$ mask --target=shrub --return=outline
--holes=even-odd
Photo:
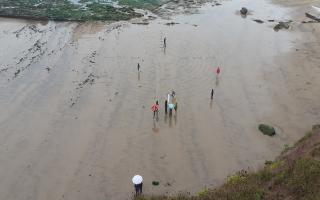
[[[200,199],[204,199],[208,198],[210,193],[208,192],[210,192],[208,188],[204,187],[206,188],[202,189],[199,193],[198,191],[198,196]]]
[[[292,174],[289,179],[288,184],[289,188],[293,191],[292,192],[296,193],[301,196],[312,195],[317,193],[320,194],[320,161],[318,161],[310,159],[301,159],[297,161],[292,170]]]

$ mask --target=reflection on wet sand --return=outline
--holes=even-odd
[[[154,133],[158,133],[159,132],[159,128],[157,126],[156,120],[153,120],[153,128],[152,129]]]
[[[167,121],[168,115],[166,113],[164,116],[164,122],[167,123]]]
[[[172,115],[169,115],[169,127],[172,128]]]
[[[219,75],[216,75],[215,84],[217,86],[219,86]]]

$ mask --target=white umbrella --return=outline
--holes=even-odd
[[[142,176],[138,175],[136,175],[132,178],[132,182],[135,184],[141,184],[143,180]]]

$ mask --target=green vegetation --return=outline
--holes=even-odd
[[[131,7],[140,8],[149,9],[153,9],[162,5],[165,1],[163,0],[132,0],[119,0],[119,4],[122,5],[127,5]]]
[[[152,181],[152,185],[157,186],[160,184],[158,181]]]
[[[122,7],[115,7],[102,1],[84,0],[78,2],[80,3],[74,4],[67,0],[14,0],[16,1],[8,0],[2,0],[0,3],[0,16],[23,18],[46,20],[73,21],[75,21],[102,20],[100,21],[109,20],[115,21],[120,20],[126,20],[137,17],[141,17],[143,15],[134,11],[132,7],[125,6],[125,1]],[[148,2],[152,3],[152,1],[146,1]],[[132,6],[134,1],[131,2]]]
[[[248,173],[245,171],[241,171],[228,177],[226,183],[217,189],[211,189],[205,188],[196,195],[193,196],[184,194],[180,194],[176,196],[144,196],[136,197],[135,200],[219,200],[259,200],[270,199],[274,200],[291,199],[314,200],[320,200],[320,194],[320,132],[318,128],[317,132],[315,131],[309,133],[301,139],[291,148],[287,147],[287,151],[274,161],[266,161],[263,169],[255,173]]]

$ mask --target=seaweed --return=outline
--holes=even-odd
[[[35,0],[2,0],[0,3],[0,16],[5,17],[24,18],[28,19],[43,20],[70,21],[111,21],[128,20],[132,18],[141,17],[142,14],[135,12],[134,9],[125,6],[121,7],[115,7],[109,4],[104,3],[99,1],[89,1],[83,0],[78,4],[73,3],[67,0],[45,0],[41,1]]]

